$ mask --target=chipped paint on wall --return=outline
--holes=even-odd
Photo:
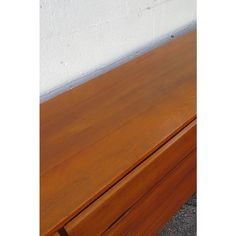
[[[86,75],[105,67],[127,55],[134,53],[144,46],[156,41],[164,35],[196,20],[195,0],[100,0],[96,1],[88,0],[40,0],[40,7],[41,14],[40,21],[41,34],[40,39],[41,43],[40,88],[41,95],[45,95],[58,88],[76,80],[78,84],[83,82]]]

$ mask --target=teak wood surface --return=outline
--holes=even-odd
[[[160,206],[164,204],[170,196],[170,194],[176,193],[177,180],[183,178],[183,171],[178,172],[172,171],[178,168],[182,168],[186,164],[187,156],[194,151],[196,144],[196,119],[174,137],[154,153],[145,161],[133,170],[130,174],[125,177],[76,217],[65,226],[66,231],[70,236],[83,235],[102,235],[105,231],[110,232],[109,228],[117,221],[129,212],[139,202],[146,198],[147,192],[154,188],[159,188],[159,198],[154,201],[149,201],[151,208],[155,209],[155,206]],[[154,220],[160,223],[160,217],[167,221],[177,208],[171,203],[179,204],[183,203],[194,191],[195,187],[195,183],[192,180],[190,185],[184,186],[189,193],[187,196],[184,191],[178,196],[185,197],[183,201],[175,199],[170,202],[168,201],[169,210],[167,209],[162,212],[155,210],[155,215],[157,215]],[[195,167],[194,156],[193,159],[188,167],[190,166],[190,170]],[[174,180],[170,181],[170,176],[174,173]],[[165,187],[164,190],[160,188],[163,182]],[[157,232],[160,227],[155,227],[155,232]],[[128,235],[128,230],[126,230],[124,235]],[[149,217],[146,217],[147,221],[150,223]],[[150,231],[153,227],[148,227]],[[120,236],[124,234],[116,234]],[[143,235],[150,235],[148,234],[140,234]],[[133,224],[137,223],[135,220]],[[152,210],[149,214],[151,215]]]
[[[148,160],[150,155],[173,137],[196,118],[195,100],[196,96],[196,33],[192,32],[121,66],[97,78],[41,104],[40,119],[41,139],[40,150],[41,154],[40,161],[40,201],[41,235],[50,235],[66,224],[74,217],[81,212],[123,178],[131,173],[141,162]],[[115,224],[110,230],[116,230]]]
[[[158,185],[153,187],[147,194],[145,194],[141,200],[127,211],[123,217],[122,217],[116,222],[106,231],[102,235],[116,236],[127,235],[140,236],[138,235],[147,236],[155,236],[160,230],[170,215],[175,213],[176,208],[179,208],[191,195],[196,189],[196,150],[189,154],[185,160],[174,169],[172,170],[170,174],[163,179]],[[79,234],[75,234],[78,236]]]

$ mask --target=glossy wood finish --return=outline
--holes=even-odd
[[[189,153],[193,151],[196,146],[196,121],[194,121],[185,128],[173,138],[159,149],[146,160],[137,167],[128,175],[81,213],[64,227],[70,236],[83,235],[100,235],[106,231],[111,225],[131,208],[151,190],[155,186],[162,181],[162,179],[170,173]],[[161,204],[157,201],[153,206]],[[168,187],[172,189],[172,184]],[[193,166],[189,167],[193,169]],[[93,227],[90,227],[92,223]]]
[[[57,232],[56,232],[51,236],[62,236]]]
[[[75,216],[109,189],[173,136],[196,118],[195,102],[196,92],[195,78],[196,74],[195,62],[196,52],[196,35],[194,32],[181,37],[114,70],[42,104],[40,113],[41,123],[41,178],[41,207],[41,235],[49,235],[67,223]]]
[[[146,194],[132,207],[127,210],[124,215],[107,230],[103,235],[115,236],[126,235],[141,235],[154,236],[160,231],[163,226],[169,219],[196,190],[196,152],[195,150],[190,154],[174,169]]]

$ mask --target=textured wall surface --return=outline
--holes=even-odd
[[[40,71],[41,69],[40,90],[40,95],[46,94],[76,79],[82,83],[85,75],[104,67],[136,50],[157,40],[164,35],[196,19],[195,0],[49,0],[40,0],[41,21],[41,43],[40,48],[41,60]]]

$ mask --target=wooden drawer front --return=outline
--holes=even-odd
[[[123,235],[143,235],[147,236],[156,235],[160,231],[163,226],[169,219],[196,190],[196,151],[194,151],[184,160],[167,176],[140,199],[138,203],[127,211],[124,215],[107,230],[103,235],[114,235],[118,236]]]
[[[75,218],[65,225],[65,229],[69,235],[100,235],[104,233],[112,233],[118,231],[125,232],[129,229],[130,225],[135,224],[137,215],[130,214],[128,209],[137,209],[141,208],[141,214],[143,204],[146,204],[143,199],[150,199],[154,193],[155,202],[147,201],[154,205],[148,208],[151,214],[153,209],[155,213],[164,219],[172,213],[194,192],[195,186],[194,182],[195,174],[195,153],[188,156],[196,147],[196,119],[186,127],[138,166],[104,194],[79,214]],[[123,224],[122,228],[117,226],[118,219],[122,219],[122,222],[127,222],[124,213],[129,213],[130,216],[127,219],[131,219],[127,224]],[[163,211],[169,203],[171,208],[168,212]],[[171,196],[177,193],[175,202]],[[189,188],[182,191],[183,186],[188,186]],[[170,201],[176,204],[171,207]],[[188,174],[190,177],[185,179]],[[128,228],[123,227],[127,225]],[[138,210],[133,211],[138,212]]]

